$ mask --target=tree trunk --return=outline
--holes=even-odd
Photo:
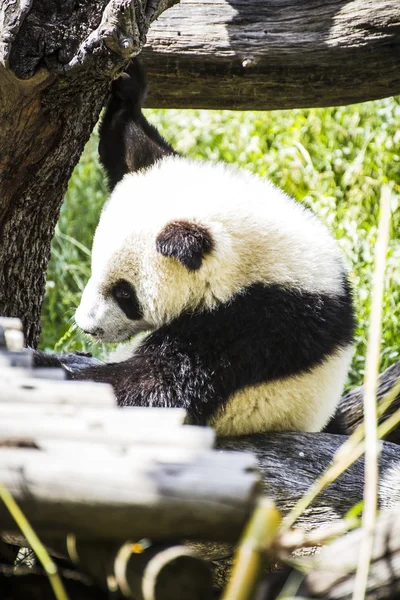
[[[54,229],[70,175],[97,120],[112,78],[128,59],[140,52],[151,20],[162,10],[173,4],[175,0],[158,0],[152,2],[125,0],[85,0],[81,2],[48,0],[19,1],[5,0],[0,7],[0,247],[0,315],[22,317],[27,343],[35,347],[40,333],[40,314],[45,285],[45,276]]]
[[[168,108],[201,108],[251,110],[262,110],[341,105],[400,94],[400,0],[351,1],[337,0],[317,3],[311,0],[223,0],[182,0],[180,4],[164,14],[150,31],[147,44],[141,56],[149,77],[149,94],[146,106]]]

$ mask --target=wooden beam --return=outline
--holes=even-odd
[[[18,404],[31,405],[46,404],[51,406],[58,405],[81,405],[97,407],[116,407],[116,402],[111,385],[90,382],[62,381],[37,378],[33,376],[36,370],[29,371],[23,368],[9,367],[3,365],[1,355],[0,357],[0,403],[15,405]],[[57,374],[59,369],[47,369],[48,373],[54,370]]]
[[[73,531],[80,540],[122,541],[147,537],[154,539],[178,539],[182,537],[199,539],[236,540],[250,512],[260,489],[260,481],[254,457],[248,454],[222,453],[211,450],[188,452],[183,444],[180,448],[180,454],[170,457],[162,444],[158,446],[158,455],[144,457],[137,446],[138,452],[126,457],[104,452],[97,455],[95,446],[82,452],[80,445],[70,443],[69,453],[48,452],[31,449],[0,448],[0,481],[9,489],[37,532],[44,537],[62,537]],[[4,505],[0,504],[0,520],[3,531],[16,532],[16,525]],[[158,429],[153,438],[156,453]]]
[[[400,4],[398,0],[352,1],[334,0],[316,3],[311,0],[205,0],[181,0],[180,4],[169,9],[151,26],[141,58],[148,74],[149,84],[148,107],[259,110],[342,105],[400,94]]]
[[[115,415],[110,419],[106,411],[96,416],[94,412],[75,416],[65,414],[61,416],[43,416],[29,412],[29,420],[18,422],[16,415],[3,414],[0,423],[0,443],[9,445],[14,441],[26,440],[34,444],[38,447],[48,447],[48,443],[73,443],[111,445],[115,447],[128,447],[132,445],[144,445],[148,444],[169,447],[180,446],[189,449],[211,448],[214,442],[215,436],[213,429],[197,426],[173,427],[169,426],[172,420],[167,414],[165,421],[159,413],[154,415],[154,419],[146,419],[140,418],[140,412],[135,420],[136,408],[131,406],[128,412],[115,408]]]

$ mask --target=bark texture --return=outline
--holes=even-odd
[[[150,90],[147,105],[153,107],[201,108],[253,110],[260,110],[340,105],[380,98],[400,93],[400,4],[398,0],[334,0],[316,3],[312,0],[213,0],[181,0],[180,4],[165,13],[150,30],[147,45],[141,55],[148,75]]]
[[[173,4],[175,0],[146,1],[118,0],[84,0],[77,2],[70,0],[5,0],[0,8],[0,315],[22,317],[27,343],[35,347],[40,331],[40,313],[45,286],[45,276],[54,229],[70,175],[97,120],[110,82],[117,71],[125,65],[127,59],[137,54],[143,45],[150,22],[162,10]]]

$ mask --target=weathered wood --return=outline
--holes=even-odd
[[[111,456],[97,460],[94,453],[84,454],[79,451],[79,446],[68,454],[51,454],[37,450],[2,448],[0,452],[0,480],[11,492],[38,533],[44,536],[61,537],[73,531],[83,540],[103,540],[118,541],[143,538],[162,539],[185,537],[199,539],[236,540],[258,494],[260,485],[254,458],[247,455],[238,460],[236,453],[221,455],[214,451],[200,453],[190,461],[163,462],[163,446],[159,446],[159,460],[146,460]],[[0,520],[3,531],[16,532],[16,526],[4,505],[0,505]]]
[[[219,439],[217,447],[232,450],[247,451],[255,454],[262,477],[266,495],[274,499],[279,509],[286,514],[297,500],[301,498],[316,479],[329,465],[335,452],[347,438],[343,436],[321,433],[268,433],[227,440]],[[297,523],[308,530],[334,522],[341,518],[363,497],[364,475],[364,458],[362,457],[332,484],[322,492]],[[379,502],[381,507],[393,508],[399,500],[400,480],[400,472],[392,469],[400,462],[400,446],[389,442],[382,442],[379,462],[380,470]]]
[[[119,587],[124,596],[138,600],[206,600],[211,597],[212,591],[210,569],[204,561],[197,557],[193,550],[185,546],[179,545],[152,544],[148,542],[148,547],[128,542],[121,547],[117,545],[97,545],[78,541],[71,535],[63,540],[46,540],[47,545],[68,557],[84,572],[88,574],[105,589],[109,578],[114,576]]]
[[[98,504],[99,515],[95,520],[108,519],[107,499],[113,503],[113,521],[116,514],[121,515],[119,534],[124,530],[122,517],[127,504],[140,505],[136,491],[147,506],[155,503],[153,483],[159,470],[159,477],[167,484],[171,475],[174,494],[183,493],[182,502],[187,503],[187,495],[199,493],[204,499],[214,490],[217,495],[235,491],[235,495],[249,491],[248,485],[254,485],[254,474],[246,472],[255,466],[248,455],[202,452],[200,448],[212,444],[212,438],[202,437],[208,431],[188,426],[173,429],[170,437],[158,426],[151,431],[130,422],[126,415],[127,432],[116,419],[103,428],[100,414],[97,423],[98,430],[89,428],[86,439],[84,420],[65,417],[61,421],[74,424],[75,432],[69,430],[61,441],[62,429],[53,429],[54,420],[47,416],[39,426],[40,435],[32,435],[31,429],[35,429],[35,422],[32,418],[26,424],[22,419],[0,418],[1,440],[18,443],[22,439],[32,440],[36,446],[59,451],[52,455],[38,451],[0,449],[0,480],[10,482],[23,503],[35,500],[35,515],[41,528],[46,526],[46,516],[52,514],[61,531],[68,526],[72,530],[71,514],[75,514],[77,533],[84,522],[85,532],[88,525],[80,512],[82,507],[84,516],[93,509],[88,501]],[[334,453],[346,438],[337,434],[277,433],[218,440],[218,449],[250,451],[256,456],[266,494],[274,499],[282,512],[286,513],[330,463]],[[363,459],[361,459],[320,495],[299,521],[299,525],[308,530],[334,522],[343,517],[349,509],[362,499],[364,482]],[[384,441],[380,458],[380,480],[379,497],[381,507],[391,508],[399,501],[400,477],[394,468],[400,460],[400,446]],[[140,534],[133,527],[132,534],[150,536],[147,520],[138,517]],[[59,502],[68,507],[65,514],[58,514],[54,506]],[[125,447],[131,449],[119,458],[118,450]],[[180,473],[181,478],[179,490],[174,488]],[[115,505],[115,496],[121,504],[117,512]],[[236,468],[240,474],[239,481],[235,484]],[[213,558],[218,559],[221,555],[213,549]],[[87,439],[98,440],[96,445],[87,443]],[[170,497],[174,511],[177,500]],[[55,490],[53,481],[60,481],[59,487]],[[31,488],[24,481],[27,475]],[[170,450],[165,448],[166,440],[170,445]],[[83,444],[70,442],[81,439]],[[165,525],[160,523],[160,535]],[[87,506],[81,507],[83,498]]]
[[[338,431],[350,435],[363,420],[364,411],[363,406],[363,386],[359,386],[349,392],[341,398],[334,421],[329,425],[329,431],[333,432]],[[378,402],[391,390],[395,383],[400,380],[400,361],[387,369],[379,376],[377,395]],[[378,421],[382,422],[400,407],[400,392],[389,408]],[[400,444],[400,424],[396,428],[387,435],[385,439],[395,443]]]
[[[356,530],[337,540],[321,552],[316,566],[306,577],[299,595],[326,599],[343,600],[351,598],[354,587],[355,577],[363,537],[362,530]],[[371,564],[369,572],[366,600],[394,599],[400,597],[400,512],[397,510],[380,516],[376,524],[375,529]]]
[[[155,14],[173,4],[175,0],[134,0],[83,0],[79,2],[59,2],[55,0],[5,0],[0,5],[0,235],[2,241],[0,252],[0,314],[12,317],[21,315],[28,344],[35,347],[40,331],[40,314],[45,285],[45,274],[50,252],[50,245],[60,208],[70,175],[96,122],[112,79],[128,58],[137,54],[144,43],[147,30]]]
[[[90,382],[56,381],[36,378],[27,376],[27,371],[23,369],[5,367],[0,363],[0,403],[14,403],[34,404],[39,403],[52,405],[57,404],[71,404],[101,406],[111,407],[116,405],[112,387],[107,384],[101,384]]]
[[[0,317],[0,327],[4,328],[6,330],[12,330],[23,331],[22,322],[19,318],[5,317]]]
[[[24,346],[24,339],[22,323],[20,319],[16,318],[12,318],[0,317],[0,351],[7,349],[13,352],[21,352]]]
[[[316,3],[311,0],[268,0],[201,0],[181,0],[180,4],[165,12],[151,28],[141,58],[148,73],[150,91],[146,106],[168,108],[200,108],[256,110],[326,106],[353,103],[400,94],[400,5],[398,0],[385,0],[344,2],[340,0]]]
[[[100,420],[117,425],[132,421],[135,426],[153,427],[156,429],[161,426],[169,428],[183,425],[186,417],[185,409],[173,408],[169,409],[161,408],[152,408],[149,412],[148,408],[132,407],[118,408],[99,401],[98,405],[85,404],[84,392],[83,394],[82,403],[58,404],[40,402],[34,403],[23,402],[19,403],[5,402],[0,401],[0,418],[12,418],[16,422],[20,419],[26,420],[35,419],[39,416],[44,418],[49,417],[63,419],[80,419],[89,424],[91,422],[96,423]]]
[[[6,568],[0,566],[0,587],[2,600],[55,600],[54,592],[49,583],[49,579],[46,573],[41,569],[37,568],[31,569],[20,567],[16,569],[13,567]],[[109,600],[110,596],[106,591],[97,586],[94,586],[92,581],[87,577],[73,571],[64,569],[61,573],[63,584],[70,600]]]

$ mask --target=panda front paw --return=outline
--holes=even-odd
[[[72,373],[83,370],[83,369],[103,364],[103,362],[95,358],[89,353],[78,352],[56,353],[50,353],[31,350],[33,354],[33,368],[49,368],[54,367],[63,368],[67,373]]]

